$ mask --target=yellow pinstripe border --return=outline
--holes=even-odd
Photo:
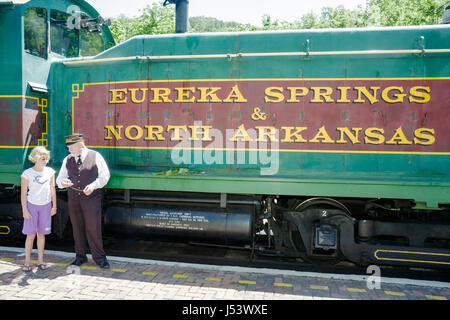
[[[72,84],[72,92],[75,93],[76,93],[76,95],[72,97],[72,135],[79,134],[74,131],[75,126],[74,122],[75,124],[74,101],[75,99],[79,99],[80,95],[80,93],[85,91],[84,86],[90,84],[81,84],[81,88],[80,89],[80,85],[76,83]]]
[[[378,253],[381,252],[395,253],[410,254],[415,254],[433,256],[442,256],[449,257],[450,259],[450,254],[437,253],[421,252],[406,251],[390,250],[379,249],[374,252],[374,257],[378,260],[396,261],[405,262],[429,263],[434,264],[439,264],[450,265],[450,262],[444,262],[436,261],[424,260],[406,259],[390,258],[386,258],[378,257]]]
[[[6,232],[0,232],[1,235],[8,235],[10,232],[10,228],[7,226],[0,226],[0,228],[6,229],[8,231]]]
[[[19,95],[0,95],[0,98],[8,98],[33,99],[37,101],[37,106],[41,108],[42,114],[45,115],[45,132],[42,133],[37,145],[44,146],[48,146],[48,139],[44,139],[44,135],[48,135],[48,112],[43,109],[48,107],[48,99],[46,98],[33,97],[29,96]],[[23,146],[0,146],[0,149],[25,149],[32,148],[36,147],[36,145],[26,146],[21,145]]]
[[[198,82],[227,82],[258,81],[344,81],[381,80],[450,80],[450,77],[433,77],[413,78],[402,77],[398,78],[271,78],[263,79],[259,78],[237,79],[188,79],[166,80],[154,80],[116,81],[106,82],[84,83],[72,83],[72,92],[76,94],[72,98],[72,134],[79,134],[74,131],[75,124],[74,107],[74,100],[80,98],[80,92],[85,92],[85,86],[92,85],[118,84],[133,83],[145,83]],[[317,153],[333,153],[356,154],[380,154],[413,155],[450,155],[450,152],[418,152],[388,151],[361,151],[339,150],[310,150],[288,149],[273,149],[229,148],[190,148],[168,147],[151,147],[105,146],[95,146],[89,145],[90,148],[107,149],[128,149],[169,150],[175,149],[186,150],[197,150],[248,151],[267,151],[290,152]]]
[[[182,147],[145,147],[111,146],[95,146],[89,145],[88,148],[111,149],[138,149],[161,150],[170,150],[174,149],[179,150],[191,150],[224,151],[254,151],[256,152],[261,151],[268,152],[266,151],[291,152],[318,153],[335,153],[358,154],[401,154],[410,155],[414,154],[421,155],[450,155],[450,152],[406,152],[384,151],[359,151],[337,150],[315,150],[283,149],[267,149],[259,148],[261,149],[247,148],[198,148],[190,147],[192,148]]]
[[[229,79],[178,79],[156,80],[136,80],[118,81],[102,82],[86,83],[82,83],[82,86],[89,85],[115,84],[138,83],[158,83],[185,82],[232,82],[255,81],[321,81],[353,81],[376,80],[450,80],[450,77],[397,77],[399,78],[391,77],[385,78],[251,78]],[[77,84],[73,84],[72,87],[76,86],[80,86]]]

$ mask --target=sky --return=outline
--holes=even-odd
[[[273,20],[282,20],[290,22],[299,20],[301,16],[312,11],[319,15],[322,7],[335,7],[342,5],[347,9],[356,9],[358,5],[365,7],[366,0],[189,0],[189,17],[200,16],[213,17],[225,21],[233,21],[241,23],[248,23],[257,26],[261,26],[262,17],[266,14],[270,15]],[[140,15],[139,10],[155,2],[161,2],[152,0],[85,0],[98,10],[100,14],[103,18],[117,17],[121,14],[131,17]]]

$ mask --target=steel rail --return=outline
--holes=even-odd
[[[224,58],[229,59],[247,57],[266,57],[299,56],[314,56],[337,55],[369,55],[392,54],[419,54],[450,53],[450,49],[405,49],[403,50],[366,50],[344,51],[331,51],[287,52],[248,53],[226,54],[216,54],[194,55],[172,55],[150,56],[137,56],[114,58],[96,59],[76,61],[66,61],[62,63],[65,65],[69,65],[88,64],[121,61],[125,61],[142,60],[146,61],[169,60],[207,59],[219,59]]]

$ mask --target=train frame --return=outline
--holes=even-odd
[[[20,173],[29,165],[25,157],[35,145],[44,145],[52,151],[51,166],[58,170],[67,152],[63,142],[66,134],[85,133],[87,147],[100,151],[108,163],[112,174],[104,193],[104,224],[106,233],[138,234],[147,237],[166,237],[217,245],[250,247],[256,254],[295,257],[314,263],[335,263],[344,259],[360,264],[385,264],[445,268],[450,267],[450,152],[448,122],[450,70],[450,25],[378,28],[138,36],[116,46],[106,25],[95,10],[83,1],[31,1],[0,2],[0,26],[11,26],[20,31],[20,37],[2,36],[2,42],[11,42],[11,50],[0,50],[2,69],[0,96],[1,128],[0,184],[2,188],[0,235],[5,238],[20,234],[21,214],[19,197]],[[64,41],[50,41],[60,33],[66,41],[71,29],[57,30],[74,15],[84,21],[85,39],[78,33],[70,39],[79,49],[57,47]],[[27,41],[27,11],[44,25],[43,49]],[[57,195],[60,212],[53,221],[55,233],[62,238],[68,222],[65,190]],[[96,56],[81,56],[91,53],[91,43],[98,43]],[[82,12],[67,10],[71,5],[77,5]]]

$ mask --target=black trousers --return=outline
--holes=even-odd
[[[98,263],[103,260],[106,260],[106,256],[103,248],[102,233],[102,195],[100,190],[95,190],[90,196],[86,196],[83,192],[79,192],[72,189],[68,189],[68,200],[69,214],[73,230],[76,257],[83,260],[87,259],[86,253],[88,245],[94,261]]]

